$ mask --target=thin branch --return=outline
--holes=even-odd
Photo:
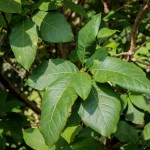
[[[3,74],[1,72],[0,74],[0,81],[4,86],[4,87],[10,91],[17,99],[18,97],[18,100],[22,101],[24,103],[31,109],[36,113],[39,114],[41,113],[41,111],[36,105],[36,104],[28,99],[27,96],[18,89],[16,87],[15,88],[13,84],[11,84],[9,80],[5,78]]]
[[[130,48],[129,48],[128,52],[124,52],[116,55],[117,56],[132,56],[136,51],[137,50],[136,47],[137,34],[139,25],[142,19],[146,14],[147,12],[150,8],[150,0],[146,0],[148,1],[145,1],[143,5],[140,9],[137,15],[133,25],[132,27],[131,34]]]
[[[132,27],[131,34],[131,39],[129,52],[130,51],[135,53],[136,50],[135,47],[137,36],[138,28],[140,23],[142,19],[146,14],[150,7],[150,0],[146,1],[148,2],[144,2],[143,6],[141,8],[138,13],[134,23]]]
[[[149,39],[146,41],[137,48],[136,51],[138,50],[149,42],[150,42],[150,39]]]
[[[150,67],[150,63],[144,62],[140,60],[133,58],[131,58],[131,61],[139,63],[147,66],[148,67]]]

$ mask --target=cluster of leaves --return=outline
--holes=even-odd
[[[133,1],[129,3],[123,5],[123,8],[128,4],[128,8],[121,13],[116,9],[122,4],[120,1],[116,2],[111,6],[112,10],[106,15],[97,8],[97,3],[103,8],[102,2],[94,1],[83,1],[82,7],[74,2],[67,0],[39,0],[34,1],[26,0],[0,0],[0,9],[1,13],[0,24],[0,46],[1,44],[0,55],[2,59],[1,70],[9,79],[9,74],[12,70],[4,70],[5,62],[9,56],[13,57],[10,51],[12,50],[15,57],[13,65],[16,65],[20,69],[22,65],[30,74],[26,82],[28,73],[24,72],[22,80],[23,84],[22,90],[30,95],[30,88],[25,89],[24,81],[29,86],[43,94],[41,111],[41,118],[39,127],[26,129],[30,124],[24,116],[20,115],[21,109],[25,106],[12,98],[10,101],[7,97],[8,92],[1,92],[1,104],[0,111],[2,118],[0,122],[0,144],[3,149],[13,144],[19,145],[19,147],[26,149],[30,147],[37,150],[58,150],[62,149],[67,150],[83,150],[98,149],[102,150],[106,148],[111,149],[137,149],[150,147],[149,139],[150,125],[149,121],[150,105],[149,99],[150,89],[150,82],[147,77],[149,69],[143,65],[141,67],[139,63],[127,62],[119,58],[114,57],[115,53],[127,51],[130,45],[129,35],[134,16],[131,16],[131,11],[137,14],[136,10],[141,6],[140,2]],[[149,55],[148,42],[143,51],[141,44],[150,37],[144,33],[149,31],[148,21],[149,13],[143,20],[139,33],[137,43],[139,50],[134,54],[133,58],[144,60],[144,64],[149,62]],[[140,57],[143,53],[146,60]],[[23,135],[21,129],[24,128]],[[21,141],[24,138],[25,143]],[[9,53],[6,49],[10,49]],[[16,86],[20,86],[18,82]],[[9,59],[10,63],[13,60]]]

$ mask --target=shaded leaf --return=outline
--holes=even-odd
[[[84,100],[87,98],[91,90],[92,86],[92,82],[91,78],[87,73],[83,72],[79,72],[79,73],[73,76],[72,80],[72,84],[77,94]]]
[[[42,104],[42,110],[41,121],[40,130],[42,133],[45,139],[47,145],[48,145],[51,147],[56,143],[67,121],[68,116],[69,118],[69,113],[73,104],[77,98],[77,95],[71,87],[71,78],[69,77],[65,77],[67,78],[62,78],[56,81],[52,84],[49,87],[46,91],[43,97]]]
[[[69,147],[71,146],[66,142],[68,141],[64,141],[66,140],[61,136],[54,146],[51,148],[49,149],[52,150],[73,150]]]
[[[25,129],[23,133],[23,136],[25,141],[27,145],[36,150],[49,150],[49,148],[45,143],[45,141],[42,135],[39,130],[40,129],[34,128],[28,128],[30,129]]]
[[[21,13],[21,0],[0,0],[0,11],[2,11],[12,13]]]
[[[80,30],[78,35],[77,52],[78,56],[81,62],[84,63],[86,58],[90,57],[95,51],[96,45],[96,38],[99,28],[101,20],[101,14],[97,14]]]
[[[144,122],[144,113],[135,108],[131,102],[130,101],[129,99],[128,102],[128,108],[125,116],[126,116],[127,119],[136,124],[143,124]]]
[[[117,98],[116,94],[110,87],[105,85],[101,85],[97,86],[95,83],[90,94],[86,101],[82,104],[79,110],[79,114],[81,118],[87,126],[91,127],[91,128],[99,133],[104,136],[109,136],[116,131],[117,127],[117,124],[119,120],[120,112],[121,108],[119,100]]]
[[[80,138],[71,145],[72,149],[73,150],[92,150],[90,149],[99,150],[104,150],[104,148],[102,144],[102,143],[99,142],[94,140],[93,138]]]
[[[116,131],[115,135],[119,140],[123,142],[132,143],[136,144],[139,138],[138,135],[137,130],[133,127],[127,123],[123,121],[120,121],[118,125],[117,131]]]
[[[109,81],[113,83],[117,84],[122,87],[136,92],[145,93],[149,94],[150,88],[150,82],[146,77],[144,73],[144,72],[141,71],[141,69],[131,63],[123,61],[123,60],[116,58],[111,57],[107,57],[107,58],[103,60],[96,64],[90,69],[92,73],[95,80],[95,81],[104,83]]]
[[[41,90],[42,90],[48,86],[56,80],[63,77],[68,76],[68,77],[73,75],[80,71],[78,69],[75,65],[68,61],[61,59],[51,59],[48,61],[46,61],[40,65],[39,65],[35,71],[33,71],[32,75],[30,77],[27,82],[29,86],[30,86],[36,89]]]
[[[150,105],[149,100],[144,97],[144,96],[140,94],[133,93],[129,95],[130,99],[135,106],[145,111],[146,111],[150,112]]]
[[[69,8],[73,11],[87,18],[87,14],[83,8],[83,7],[72,2],[68,0],[64,0],[64,5]]]
[[[20,22],[16,25],[14,26],[10,35],[10,45],[18,62],[26,69],[29,70],[31,66],[34,61],[36,54],[38,38],[36,26],[33,22],[27,19],[24,20]]]

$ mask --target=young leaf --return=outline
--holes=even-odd
[[[118,125],[117,131],[116,131],[115,135],[119,140],[123,142],[132,143],[136,144],[139,138],[138,135],[137,130],[135,128],[123,121],[120,121]]]
[[[86,58],[90,57],[94,52],[96,47],[96,38],[99,28],[101,20],[101,14],[99,14],[95,15],[79,32],[78,38],[77,51],[78,56],[81,62],[84,63]]]
[[[119,100],[117,98],[116,94],[109,86],[101,85],[97,86],[95,83],[90,94],[86,101],[82,104],[79,110],[79,114],[81,118],[87,126],[91,127],[91,128],[99,133],[104,136],[109,136],[116,131],[117,127],[117,124],[119,120],[120,112],[121,108]]]
[[[48,61],[46,61],[40,65],[39,65],[35,71],[33,71],[32,75],[30,77],[27,82],[29,86],[30,86],[36,89],[41,90],[42,90],[47,87],[56,80],[63,77],[68,76],[68,77],[73,75],[80,71],[78,69],[75,65],[68,61],[61,59],[51,59]]]
[[[34,61],[36,54],[38,38],[36,26],[33,22],[27,19],[24,20],[20,22],[16,25],[14,26],[10,35],[10,45],[18,62],[26,69],[29,70],[31,66]]]
[[[73,143],[73,141],[77,135],[78,135],[82,128],[82,126],[78,125],[77,126],[73,126],[67,127],[64,131],[61,136],[70,144],[72,141]]]
[[[51,149],[45,144],[45,141],[42,135],[39,130],[40,129],[28,128],[30,129],[25,129],[23,133],[23,136],[25,141],[27,145],[36,150],[47,150]]]
[[[128,108],[126,114],[126,118],[132,122],[136,124],[143,124],[144,122],[144,113],[140,111],[134,107],[130,100],[128,100]]]
[[[2,11],[12,13],[21,13],[21,0],[0,0],[0,11]]]
[[[73,41],[74,37],[69,23],[67,22],[65,18],[61,13],[57,12],[49,12],[51,13],[47,13],[47,14],[42,21],[40,29],[40,32],[43,39],[48,42],[58,43],[63,42],[68,42]]]
[[[73,11],[87,18],[87,14],[83,8],[82,6],[81,8],[81,6],[74,3],[68,0],[64,0],[64,5],[69,8]]]
[[[91,78],[87,73],[83,72],[79,72],[79,73],[74,75],[72,79],[72,84],[77,94],[84,100],[87,98],[91,90],[92,86],[92,82]]]
[[[108,52],[106,48],[102,47],[102,48],[97,49],[93,55],[88,59],[87,58],[86,65],[89,69],[95,62],[102,60],[100,59],[105,59],[108,54]]]
[[[129,90],[141,93],[145,93],[149,94],[150,90],[150,82],[146,77],[144,73],[143,71],[142,73],[141,69],[137,69],[139,68],[133,64],[124,61],[118,58],[108,57],[107,58],[103,60],[98,63],[94,63],[96,64],[90,69],[92,73],[95,80],[95,81],[104,83],[109,81]]]
[[[73,104],[77,98],[77,94],[75,92],[71,87],[71,78],[69,77],[64,77],[66,78],[61,78],[53,83],[49,87],[46,91],[43,97],[42,106],[42,110],[41,121],[40,130],[42,133],[45,139],[47,145],[48,145],[51,147],[56,143],[67,121],[67,119],[69,116],[69,111],[70,111]]]
[[[144,130],[143,130],[141,135],[142,137],[142,141],[145,145],[150,146],[150,123],[148,123],[144,128]]]
[[[112,35],[117,32],[118,32],[118,30],[114,30],[107,28],[103,28],[99,30],[98,35],[97,34],[98,39],[101,39],[106,38]]]

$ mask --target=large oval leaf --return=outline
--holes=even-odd
[[[91,78],[87,73],[83,72],[79,72],[79,73],[73,76],[72,80],[72,84],[77,94],[84,100],[87,98],[91,90],[92,86],[92,82]]]
[[[10,35],[10,43],[12,50],[13,51],[15,56],[17,60],[25,69],[29,70],[35,58],[36,54],[38,38],[36,26],[33,22],[27,19],[22,21],[18,24],[14,26]]]
[[[52,83],[59,78],[61,78],[65,76],[71,76],[79,72],[78,68],[75,65],[68,61],[61,59],[51,59],[48,61],[46,61],[39,66],[37,68],[32,74],[30,78],[29,78],[27,82],[29,86],[30,86],[36,89],[41,90],[42,90],[48,86]]]
[[[117,127],[117,124],[119,120],[120,112],[121,108],[120,103],[116,96],[116,94],[109,86],[101,85],[97,86],[95,83],[90,94],[86,101],[82,104],[79,110],[79,114],[82,119],[85,123],[85,124],[101,134],[101,135],[105,136],[109,136],[116,131]]]
[[[48,145],[51,147],[56,143],[67,121],[67,119],[69,116],[69,111],[71,111],[71,108],[73,104],[77,97],[77,95],[73,89],[71,87],[71,79],[70,77],[66,77],[58,80],[51,84],[45,93],[43,98],[42,105],[42,110],[41,121],[40,130],[42,133],[45,139],[47,145]]]
[[[86,58],[91,56],[94,52],[96,47],[96,42],[95,44],[97,34],[98,32],[101,20],[101,14],[98,14],[96,15],[79,31],[78,39],[77,52],[79,58],[82,63],[84,63]]]
[[[0,0],[0,11],[2,11],[12,13],[21,13],[21,0]]]
[[[47,14],[43,20],[41,24],[40,31],[42,37],[45,41],[57,43],[64,42],[68,42],[73,41],[74,37],[70,26],[68,22],[67,22],[65,18],[61,13],[57,12],[49,12],[51,13],[47,13]]]
[[[128,89],[132,91],[149,94],[150,92],[150,82],[145,76],[144,72],[142,72],[142,70],[133,64],[128,62],[126,62],[118,58],[108,57],[107,58],[102,61],[101,61],[98,63],[97,63],[90,69],[93,75],[95,80],[99,82],[106,82],[110,81],[111,82],[119,85],[124,88]]]

